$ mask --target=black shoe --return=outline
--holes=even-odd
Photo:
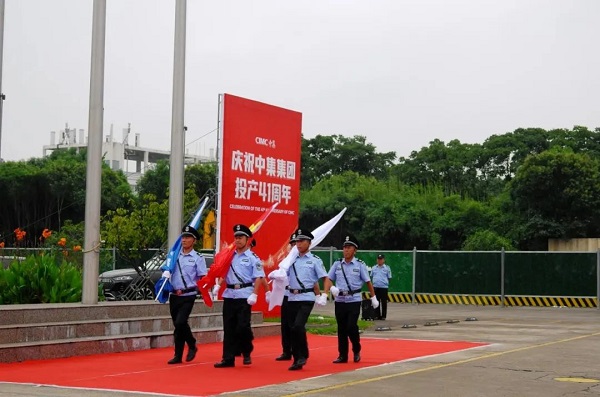
[[[250,356],[244,356],[243,360],[243,364],[245,365],[249,365],[252,364],[252,361]]]
[[[341,363],[347,363],[348,361],[347,357],[340,357],[342,356],[339,357],[335,360],[332,362],[336,364]]]
[[[195,346],[188,348],[188,352],[186,358],[186,362],[190,362],[190,361],[194,360],[195,357],[198,350],[199,349]]]
[[[291,354],[288,354],[284,353],[282,354],[276,358],[274,359],[277,361],[288,361],[292,359],[292,358]]]
[[[214,367],[217,368],[235,367],[235,363],[233,361],[229,361],[221,360],[223,361],[214,364]]]
[[[169,364],[178,364],[182,363],[182,358],[180,357],[176,356],[167,362]]]
[[[288,368],[288,370],[293,371],[297,370],[301,370],[303,368],[303,364],[298,363],[294,363],[293,365]]]
[[[361,361],[361,357],[360,353],[355,353],[353,359],[354,362],[357,363]]]

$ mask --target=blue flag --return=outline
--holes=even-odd
[[[155,300],[161,303],[164,303],[168,302],[170,292],[172,292],[173,288],[169,280],[169,279],[163,277],[157,281],[155,285]]]
[[[155,283],[155,300],[161,303],[165,303],[168,301],[169,295],[173,290],[171,283],[168,278],[163,277]],[[174,273],[175,265],[181,250],[181,234],[169,251],[166,261],[160,268],[162,271],[167,270],[172,274]],[[208,197],[206,197],[201,204],[189,225],[198,230],[202,213],[203,212],[208,201]]]

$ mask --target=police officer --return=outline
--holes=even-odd
[[[274,359],[277,361],[288,361],[292,359],[291,333],[290,326],[288,320],[288,291],[286,288],[282,302],[280,311],[281,323],[280,327],[281,329],[281,334],[282,354]],[[289,243],[290,247],[296,246],[296,233],[294,232],[290,237]]]
[[[181,250],[172,274],[167,270],[163,272],[162,276],[169,279],[173,288],[169,298],[170,313],[174,326],[174,345],[175,355],[167,364],[181,364],[184,349],[186,342],[188,346],[186,361],[191,361],[195,358],[197,351],[196,340],[193,335],[188,320],[196,300],[197,290],[196,282],[207,273],[206,263],[204,257],[192,248],[200,236],[198,231],[191,226],[186,226],[182,229],[181,240]]]
[[[353,361],[358,363],[361,359],[361,348],[358,324],[361,306],[361,288],[366,284],[372,297],[372,307],[377,308],[379,304],[375,295],[366,264],[354,256],[359,246],[358,240],[353,236],[348,234],[343,238],[343,258],[334,262],[331,267],[326,280],[325,290],[326,294],[330,291],[335,298],[335,314],[338,331],[338,357],[332,363],[347,363],[349,349],[348,338],[352,345]],[[331,282],[336,283],[334,287]]]
[[[253,334],[251,326],[251,307],[257,302],[257,294],[261,286],[268,287],[261,259],[250,249],[251,245],[252,232],[247,226],[240,224],[233,226],[235,250],[230,267],[225,277],[226,289],[222,295],[224,300],[223,309],[223,321],[224,335],[222,361],[214,364],[216,368],[235,367],[235,356],[241,353],[244,366],[252,363],[251,358]]]
[[[291,342],[294,361],[288,370],[301,370],[306,363],[309,355],[306,331],[306,324],[315,303],[325,306],[327,298],[326,294],[321,295],[319,281],[327,276],[322,260],[313,254],[309,250],[313,236],[309,230],[299,228],[296,232],[296,246],[298,250],[298,255],[286,272],[289,280],[288,293],[288,321],[291,332]]]
[[[374,287],[375,295],[380,303],[380,307],[376,309],[377,314],[376,316],[378,320],[386,320],[389,280],[393,277],[389,266],[385,264],[385,257],[382,253],[377,256],[377,265],[372,267],[371,272],[372,282]]]

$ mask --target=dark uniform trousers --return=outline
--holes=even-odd
[[[301,358],[307,359],[309,356],[309,352],[306,331],[306,324],[315,303],[314,301],[290,301],[288,304],[288,322],[291,332],[291,339],[292,353],[294,358],[294,362],[297,362]]]
[[[281,307],[281,333],[282,353],[288,355],[292,356],[291,336],[291,332],[290,328],[288,310],[289,310],[288,301],[288,297],[284,295],[283,301]]]
[[[174,326],[174,334],[175,356],[180,358],[182,357],[185,345],[187,343],[189,347],[196,347],[196,340],[193,335],[189,325],[188,320],[193,308],[196,299],[196,295],[186,296],[179,296],[172,293],[169,298],[169,303],[170,313]]]
[[[254,339],[251,327],[251,307],[247,302],[247,298],[238,299],[228,298],[224,298],[223,311],[223,327],[224,331],[223,352],[222,360],[228,362],[234,362],[235,356],[241,354],[245,357],[250,356],[253,349],[252,339]]]
[[[338,330],[338,348],[339,356],[343,358],[348,358],[348,351],[349,349],[348,338],[352,345],[352,349],[353,353],[360,353],[361,349],[358,321],[361,307],[361,302],[351,302],[345,303],[339,302],[335,302],[335,314]]]
[[[374,289],[375,295],[380,304],[378,308],[376,310],[375,308],[377,318],[386,318],[387,314],[388,289],[389,288],[381,288],[375,287]]]

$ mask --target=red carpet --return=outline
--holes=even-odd
[[[258,338],[254,341],[255,349],[252,356],[253,365],[243,366],[240,358],[236,362],[236,367],[217,369],[212,366],[214,362],[220,361],[222,345],[218,343],[199,345],[199,352],[194,362],[177,365],[166,365],[167,361],[172,357],[172,348],[156,349],[132,352],[73,357],[69,358],[6,364],[0,364],[0,382],[26,383],[72,387],[158,393],[191,396],[205,396],[281,383],[346,371],[419,357],[467,349],[484,345],[480,343],[453,341],[447,342],[412,340],[361,338],[362,358],[361,363],[333,364],[330,362],[337,357],[337,338],[330,336],[309,335],[310,357],[306,366],[301,371],[288,371],[291,361],[278,362],[273,359],[281,353],[279,336]]]

